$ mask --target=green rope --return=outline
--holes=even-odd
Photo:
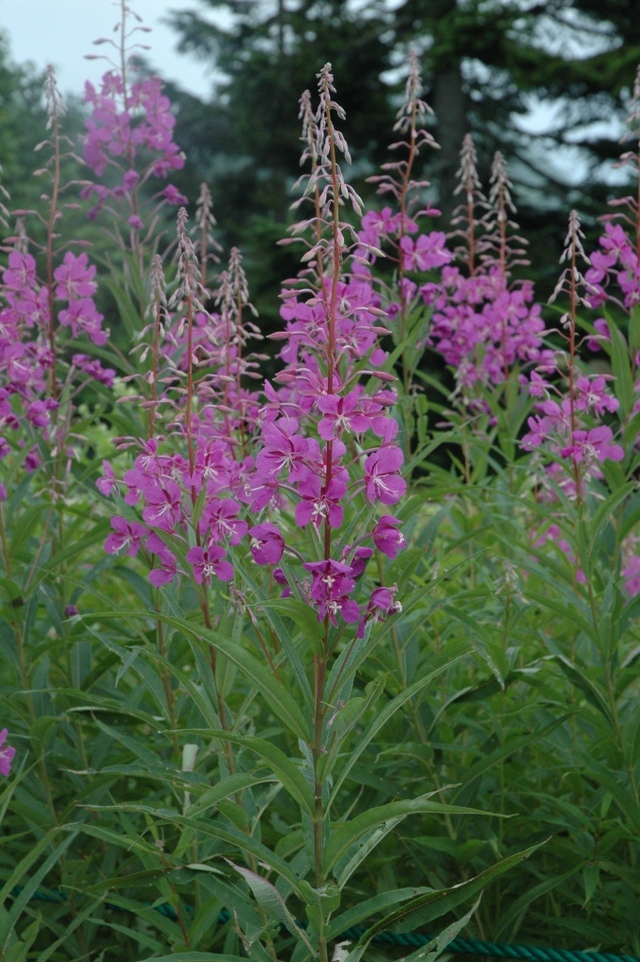
[[[640,958],[604,952],[578,951],[514,944],[499,943],[456,937],[446,947],[448,952],[509,959],[523,959],[529,962],[640,962]],[[434,936],[415,932],[402,934],[382,931],[372,938],[372,942],[413,948],[426,945],[433,940]],[[61,903],[67,900],[65,894],[57,891],[49,893],[39,890],[31,897],[35,900]],[[355,926],[344,931],[338,938],[357,940],[367,931],[365,927]],[[177,916],[171,904],[165,903],[155,907],[160,914],[175,921]],[[223,925],[233,917],[227,909],[220,911],[218,922]],[[16,897],[22,887],[15,887],[10,894]],[[285,926],[281,924],[281,931],[288,932]]]

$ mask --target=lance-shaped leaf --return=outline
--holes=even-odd
[[[468,899],[480,894],[489,883],[515,866],[528,857],[546,842],[541,842],[523,851],[507,857],[476,876],[456,885],[421,895],[377,922],[367,930],[361,941],[368,942],[380,931],[389,929],[395,933],[409,932],[428,924],[449,912]]]
[[[330,871],[340,860],[352,858],[357,852],[359,839],[370,831],[381,828],[389,821],[396,823],[410,814],[426,813],[438,815],[453,814],[457,815],[468,814],[481,815],[486,817],[488,813],[479,810],[433,801],[434,792],[415,799],[400,800],[370,809],[338,827],[333,829],[325,850],[325,871]],[[384,837],[384,832],[380,837]]]
[[[298,924],[289,911],[283,898],[273,884],[256,873],[227,859],[225,860],[245,879],[258,903],[268,916],[275,919],[285,925],[291,934],[297,936],[302,939],[313,956],[314,950],[305,932]]]

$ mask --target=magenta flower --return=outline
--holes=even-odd
[[[74,301],[84,298],[92,298],[97,289],[97,285],[94,279],[96,272],[96,266],[88,264],[88,256],[85,252],[77,256],[68,250],[62,264],[55,269],[54,278],[57,283],[55,294],[56,298]]]
[[[201,534],[205,533],[209,528],[211,540],[218,542],[225,542],[230,545],[238,545],[247,532],[249,524],[238,518],[240,507],[233,499],[227,498],[225,499],[211,499],[205,503],[199,527]]]
[[[2,276],[3,284],[8,288],[22,292],[28,292],[36,286],[35,260],[30,254],[26,254],[16,250],[12,250],[8,256],[8,268],[4,271]]]
[[[173,581],[177,571],[177,560],[158,535],[154,533],[150,533],[147,538],[146,547],[151,553],[155,555],[156,566],[150,571],[148,576],[149,580],[156,588]]]
[[[248,531],[252,539],[251,551],[255,562],[260,565],[278,564],[284,552],[285,542],[278,528],[269,522],[265,522],[254,526]]]
[[[368,561],[372,557],[373,553],[372,549],[361,545],[356,547],[349,562],[353,578],[356,579],[362,576],[366,569]],[[351,552],[351,548],[346,546],[343,553],[342,560],[345,563]]]
[[[372,538],[378,550],[391,559],[395,558],[399,551],[403,550],[406,546],[406,540],[400,531],[396,530],[402,522],[390,515],[383,515],[376,524],[372,532]]]
[[[168,184],[162,192],[162,194],[169,205],[180,205],[184,206],[188,204],[188,198],[179,191],[174,185]]]
[[[600,375],[595,377],[581,376],[577,378],[576,385],[577,398],[576,405],[577,410],[587,411],[591,410],[597,415],[601,415],[606,411],[613,412],[617,410],[619,406],[618,400],[610,394],[606,387],[607,376]]]
[[[424,271],[443,266],[451,262],[453,256],[446,246],[446,234],[437,230],[430,233],[419,235],[415,242],[408,236],[403,236],[400,241],[400,246],[402,254],[402,265],[405,270],[415,270]]]
[[[34,447],[27,455],[24,462],[25,470],[26,472],[30,472],[34,471],[39,467],[41,463],[39,455],[36,449]]]
[[[342,523],[343,515],[343,509],[341,502],[346,493],[346,483],[340,478],[332,478],[325,492],[320,477],[310,474],[300,481],[297,490],[302,500],[296,505],[295,516],[296,522],[300,527],[304,527],[311,522],[318,528],[327,518],[332,528],[339,528]]]
[[[110,519],[111,527],[115,530],[107,538],[104,545],[104,549],[107,553],[114,554],[126,549],[127,556],[133,557],[138,553],[143,539],[147,533],[147,529],[141,524],[134,521],[130,522],[120,516],[116,516]]]
[[[294,418],[282,417],[275,423],[266,422],[263,426],[263,447],[256,460],[256,467],[260,473],[269,475],[289,472],[289,479],[293,482],[304,476],[303,465],[311,442],[298,433],[298,423]]]
[[[27,408],[25,413],[28,420],[36,427],[45,427],[50,423],[49,408],[46,401],[35,400]]]
[[[68,303],[68,308],[60,311],[58,317],[60,324],[71,328],[72,333],[75,338],[81,333],[86,334],[98,346],[104,345],[107,339],[107,332],[101,329],[102,320],[104,316],[97,311],[92,298],[82,298]]]
[[[12,761],[15,755],[15,748],[5,744],[8,733],[6,727],[0,731],[0,774],[6,777],[10,774]]]
[[[225,550],[211,543],[207,548],[196,546],[187,553],[186,559],[193,567],[195,580],[200,584],[210,585],[212,575],[223,581],[230,581],[233,577],[233,568],[231,564],[224,560]]]
[[[405,495],[407,484],[398,472],[404,459],[401,449],[394,447],[383,447],[368,456],[365,462],[365,488],[368,499],[372,502],[379,501],[387,505],[394,504]]]
[[[310,596],[316,602],[318,609],[318,621],[322,621],[328,616],[331,623],[337,627],[337,614],[347,623],[358,623],[360,616],[359,605],[349,597],[355,586],[351,567],[331,559],[325,561],[304,563],[303,567],[312,573],[312,582]]]
[[[596,333],[587,339],[587,345],[589,349],[595,352],[601,350],[601,343],[610,343],[611,339],[608,323],[605,318],[599,318],[594,321],[594,329]]]
[[[621,461],[624,457],[624,452],[621,446],[610,443],[613,436],[611,429],[606,426],[600,426],[588,431],[579,429],[573,432],[572,444],[562,449],[561,453],[563,457],[573,457],[577,463],[585,461],[589,465],[593,460],[602,462],[606,460]]]
[[[328,440],[341,436],[342,431],[360,433],[366,431],[369,426],[368,419],[359,412],[359,398],[355,390],[343,396],[332,394],[318,397],[317,405],[323,416],[318,425],[318,432],[321,438]]]
[[[540,418],[535,416],[530,416],[527,421],[530,431],[522,437],[521,446],[526,450],[531,450],[541,446],[545,442],[552,427],[551,423],[547,417]]]
[[[142,148],[156,154],[149,167],[153,176],[166,177],[170,170],[184,167],[184,156],[172,139],[175,121],[168,98],[162,94],[162,83],[158,77],[148,77],[132,84],[130,90],[125,91],[121,76],[112,70],[103,76],[99,93],[89,82],[85,84],[85,102],[93,106],[91,117],[85,121],[87,131],[84,148],[84,160],[101,177],[110,158],[134,157]],[[123,188],[130,190],[136,185],[130,168],[123,175]],[[125,109],[121,109],[124,94]]]
[[[148,524],[169,532],[174,531],[182,521],[181,494],[180,489],[176,483],[170,480],[164,480],[162,484],[147,483],[143,488],[143,493],[147,504],[143,509],[142,514],[143,520]]]
[[[373,620],[384,621],[387,615],[400,613],[402,610],[402,603],[394,601],[394,596],[397,592],[397,585],[390,588],[384,587],[377,587],[372,593],[369,599],[365,613],[358,626],[357,635],[358,638],[364,638],[366,622]]]
[[[73,364],[91,378],[99,382],[104,384],[109,388],[113,387],[116,375],[116,371],[111,368],[104,368],[98,359],[90,359],[87,355],[81,354],[74,354],[72,357]]]

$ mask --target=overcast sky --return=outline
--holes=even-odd
[[[106,53],[107,45],[94,47],[92,42],[100,37],[114,37],[113,28],[120,17],[120,2],[112,0],[0,0],[0,29],[8,36],[12,60],[18,63],[30,60],[43,69],[50,61],[56,68],[59,87],[63,93],[82,93],[85,78],[96,82],[109,66],[104,61],[87,61],[83,55],[94,53]],[[211,89],[212,76],[205,66],[191,56],[182,56],[175,51],[177,35],[161,22],[170,10],[201,10],[198,0],[129,0],[129,4],[142,17],[144,25],[153,28],[151,33],[139,35],[140,41],[152,47],[146,55],[164,78],[177,82],[185,89],[205,97]]]

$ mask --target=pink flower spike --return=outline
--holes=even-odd
[[[15,755],[15,748],[5,744],[8,732],[6,728],[5,728],[0,731],[0,774],[6,777],[10,774],[12,761]]]

